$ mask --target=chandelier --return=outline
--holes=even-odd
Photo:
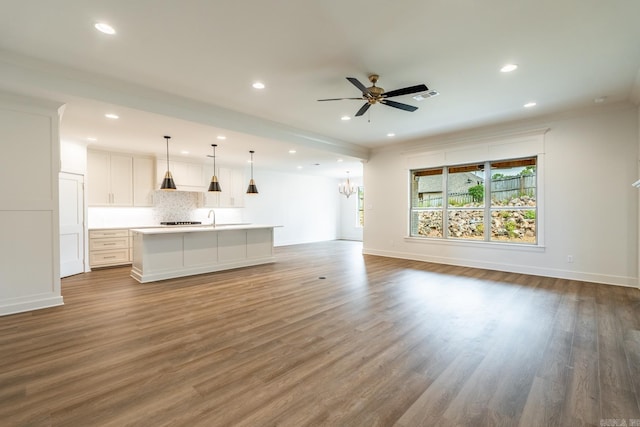
[[[339,193],[346,196],[348,198],[357,192],[355,185],[351,184],[350,180],[349,179],[349,171],[347,171],[347,178],[345,182],[338,185]]]

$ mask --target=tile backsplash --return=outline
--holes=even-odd
[[[198,208],[198,193],[194,192],[174,191],[156,191],[154,194],[153,218],[157,224],[163,221],[196,221],[192,217],[192,212]]]

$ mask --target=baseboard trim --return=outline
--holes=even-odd
[[[63,296],[46,294],[47,295],[38,295],[27,297],[16,298],[11,300],[0,301],[0,316],[4,316],[36,310],[54,307],[57,306],[64,305]]]
[[[612,285],[639,288],[638,277],[632,277],[600,274],[587,272],[579,272],[560,269],[543,268],[527,265],[518,265],[474,260],[457,258],[436,256],[429,256],[410,253],[363,248],[363,254],[435,263],[492,270],[557,278]]]

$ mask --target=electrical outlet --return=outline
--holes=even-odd
[[[572,263],[574,262],[574,258],[573,255],[567,255],[567,263]]]

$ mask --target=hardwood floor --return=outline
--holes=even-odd
[[[274,264],[141,285],[129,277],[129,268],[106,269],[63,279],[64,306],[0,318],[0,426],[164,426],[587,426],[640,424],[640,290],[619,287],[362,255],[360,243],[338,241],[275,248],[278,261]]]

